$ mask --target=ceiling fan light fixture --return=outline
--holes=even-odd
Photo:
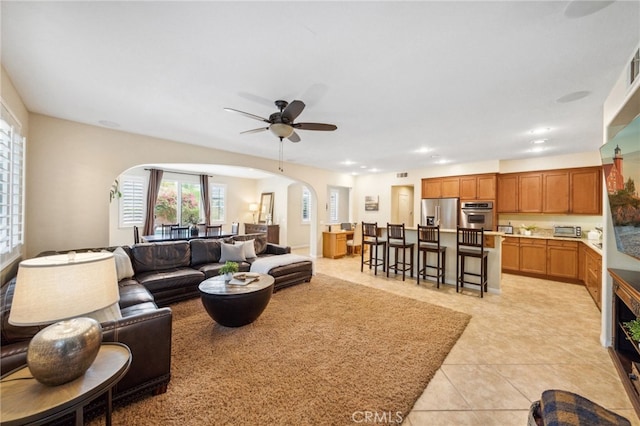
[[[278,137],[283,138],[287,138],[292,135],[294,131],[293,127],[287,124],[281,123],[274,123],[269,126],[269,128],[272,133]]]

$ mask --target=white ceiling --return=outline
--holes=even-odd
[[[19,2],[1,1],[2,63],[30,111],[93,125],[116,124],[119,130],[277,159],[279,140],[269,132],[240,135],[242,131],[262,126],[258,121],[222,110],[229,107],[265,117],[277,110],[272,101],[300,99],[308,105],[296,121],[337,124],[336,132],[299,131],[301,143],[284,142],[285,161],[345,172],[396,172],[427,167],[441,160],[455,163],[596,151],[602,142],[602,104],[640,40],[640,1],[596,2],[509,1],[436,2],[185,2]],[[549,128],[542,153],[532,153],[533,128]]]

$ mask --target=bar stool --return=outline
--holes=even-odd
[[[482,298],[484,293],[487,289],[488,252],[484,249],[484,229],[461,228],[457,226],[457,239],[456,246],[457,250],[456,269],[456,292],[466,284],[480,285],[480,297]],[[467,257],[476,258],[480,260],[480,272],[468,272],[465,268],[465,261]],[[477,282],[471,281],[467,281],[466,275],[474,276],[478,278]]]
[[[413,269],[414,243],[407,243],[405,233],[405,224],[391,224],[387,223],[387,240],[388,238],[386,258],[387,256],[387,278],[391,269],[397,274],[400,270],[402,273],[402,280],[405,281],[405,275],[406,271],[410,271],[410,275],[412,278],[414,274]],[[394,263],[391,263],[390,250],[394,248]],[[410,256],[407,262],[406,251],[408,248],[410,251]],[[399,260],[399,251],[402,250],[402,261]]]
[[[440,245],[440,226],[426,226],[418,225],[417,232],[418,241],[417,276],[417,284],[420,285],[420,275],[425,280],[427,276],[436,278],[437,288],[439,288],[440,282],[445,283],[446,259],[446,247]],[[435,264],[428,263],[428,253],[436,253]],[[433,274],[428,273],[431,268],[435,270]],[[419,261],[422,253],[422,268]]]
[[[383,273],[386,269],[386,249],[387,241],[378,236],[378,231],[377,222],[373,223],[368,223],[362,222],[362,231],[363,235],[361,249],[361,272],[363,272],[363,268],[365,264],[369,265],[369,269],[374,268],[374,274],[377,275],[377,268],[382,265],[383,269]],[[365,252],[365,246],[369,246],[369,260],[365,260],[364,254]],[[381,260],[378,256],[378,247],[382,245],[383,257]],[[374,248],[375,250],[375,256],[374,253]]]

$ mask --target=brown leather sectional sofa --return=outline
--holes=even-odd
[[[104,341],[118,341],[128,346],[132,353],[132,364],[127,374],[115,387],[113,396],[114,402],[125,401],[143,394],[157,394],[165,392],[170,379],[172,316],[171,309],[165,306],[178,301],[199,296],[198,285],[205,279],[218,274],[221,263],[221,244],[230,240],[196,240],[189,241],[145,243],[122,247],[130,258],[134,276],[119,280],[121,319],[102,323]],[[42,327],[16,327],[8,323],[15,283],[14,277],[0,288],[0,319],[1,333],[0,364],[2,375],[26,363],[26,353],[29,341]],[[284,287],[310,281],[312,274],[312,264],[310,259],[272,268],[269,272],[275,279],[274,289],[278,290]],[[256,253],[260,257],[289,254],[291,248],[267,243],[265,234],[235,235],[232,240],[241,241],[253,239]],[[249,271],[252,258],[245,262],[240,262],[240,271]],[[74,250],[78,251],[100,251],[104,248]],[[64,252],[47,252],[40,255],[49,255]],[[112,252],[116,247],[106,248]]]

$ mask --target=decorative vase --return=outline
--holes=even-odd
[[[228,272],[230,273],[224,273],[224,278],[225,282],[226,282],[230,281],[233,277],[233,273]]]
[[[530,236],[532,235],[532,231],[530,230],[524,230],[524,235],[526,236]]]
[[[191,226],[190,231],[191,236],[198,236],[199,234],[199,230],[197,226],[195,224]]]

